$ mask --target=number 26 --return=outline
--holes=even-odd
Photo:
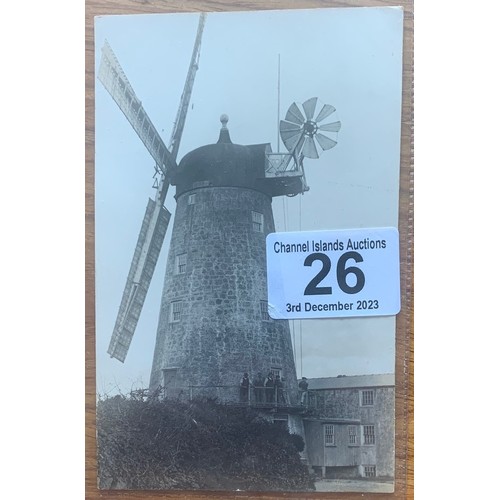
[[[343,292],[349,294],[355,294],[363,289],[365,282],[365,278],[364,274],[360,268],[354,266],[346,267],[346,264],[349,259],[353,259],[356,263],[363,262],[363,258],[358,252],[350,251],[341,255],[337,263],[336,270],[337,283]],[[318,260],[324,264],[315,277],[309,282],[304,291],[304,295],[332,295],[332,287],[317,287],[328,274],[331,268],[331,260],[325,253],[312,253],[305,258],[304,266],[311,266],[314,261]],[[351,286],[347,282],[347,276],[352,273],[356,278],[355,284]]]

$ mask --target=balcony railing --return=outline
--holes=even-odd
[[[270,409],[279,409],[294,408],[298,410],[304,410],[315,409],[318,405],[318,399],[312,391],[304,391],[278,387],[252,386],[247,388],[236,385],[192,385],[183,387],[159,387],[157,393],[166,399],[170,399],[191,400],[199,398],[212,398],[224,404],[235,406],[247,406],[255,408]]]
[[[289,153],[266,153],[266,177],[277,177],[291,175],[293,176],[302,175],[302,170],[294,159],[293,155]]]

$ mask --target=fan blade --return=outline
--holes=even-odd
[[[337,142],[320,133],[317,132],[314,137],[315,137],[321,147],[323,151],[333,148],[337,143]]]
[[[305,139],[304,146],[302,150],[303,155],[308,158],[315,159],[319,158],[319,155],[316,146],[312,137],[306,136]]]
[[[302,135],[299,140],[295,148],[295,151],[298,156],[301,153],[304,143],[306,135]]]
[[[314,97],[309,99],[303,103],[303,106],[307,120],[312,120],[316,106],[316,105],[318,98]]]
[[[285,117],[285,120],[301,125],[306,121],[300,110],[296,104],[297,103],[292,103],[292,104],[289,108]]]
[[[302,136],[302,132],[300,128],[298,131],[281,131],[280,134],[282,140],[288,150],[288,151],[292,152],[295,148],[299,140]]]
[[[315,120],[317,122],[319,122],[331,115],[332,113],[336,111],[335,107],[328,104],[325,104],[322,108]]]
[[[284,120],[281,120],[280,123],[280,132],[283,131],[300,131],[302,127],[294,123],[288,122]]]
[[[281,120],[280,123],[280,135],[283,142],[288,150],[291,151],[295,148],[298,141],[302,133],[302,127],[296,124]]]
[[[341,126],[341,122],[339,121],[331,123],[322,125],[318,127],[320,131],[321,130],[324,131],[337,132],[340,130]]]
[[[123,362],[126,356],[139,319],[140,315],[164,239],[170,218],[170,214],[160,201],[155,202],[150,199],[145,214],[134,253],[113,332],[108,349],[109,355]]]
[[[280,133],[280,135],[284,141],[295,136],[300,136],[302,132],[301,128],[296,130],[282,130]]]

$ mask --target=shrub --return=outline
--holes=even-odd
[[[148,400],[144,396],[131,395],[113,397],[99,400],[97,407],[98,465],[99,484],[101,488],[136,489],[181,489],[287,491],[314,490],[313,481],[299,455],[304,448],[304,442],[301,436],[289,434],[286,429],[271,422],[251,409],[222,405],[212,400],[199,400],[188,402],[152,399]]]

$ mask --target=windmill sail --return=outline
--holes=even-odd
[[[206,14],[201,13],[192,56],[170,143],[171,153],[166,147],[142,106],[111,48],[106,42],[103,48],[98,77],[126,117],[154,159],[161,174],[159,179],[155,201],[149,200],[137,242],[108,351],[111,357],[124,361],[137,325],[166,233],[171,215],[163,205],[168,191],[170,174],[177,167],[176,159],[188,109],[196,72],[198,68],[201,40]]]
[[[156,162],[157,166],[164,173],[176,166],[175,159],[170,153],[143,107],[141,102],[136,95],[109,44],[106,41],[102,49],[102,55],[98,74],[98,78],[109,93],[132,126]]]
[[[108,350],[109,355],[123,362],[127,354],[140,315],[167,229],[171,213],[162,206],[150,199],[149,200],[127,279],[118,314]]]
[[[180,142],[184,127],[191,95],[194,83],[195,76],[198,69],[201,44],[201,40],[206,18],[206,13],[201,13],[198,26],[197,33],[193,50],[190,64],[181,99],[170,142],[170,150],[174,159],[177,157],[178,149],[179,151]]]

